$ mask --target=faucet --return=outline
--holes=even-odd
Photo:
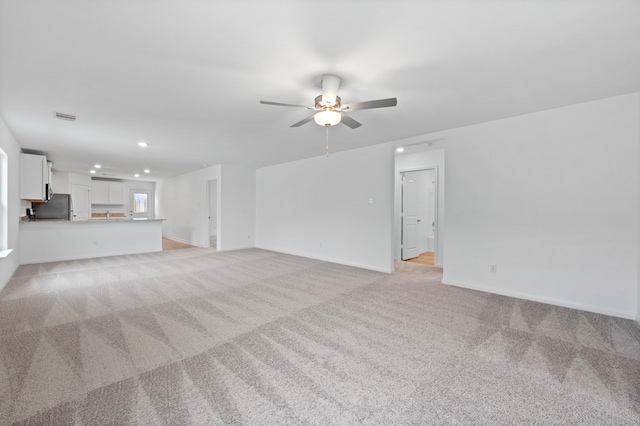
[[[106,215],[106,220],[110,220],[110,214],[109,210],[107,210]]]

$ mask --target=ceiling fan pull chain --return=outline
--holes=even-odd
[[[326,129],[326,144],[325,148],[326,152],[326,157],[330,156],[329,155],[329,129],[330,125],[325,125]]]

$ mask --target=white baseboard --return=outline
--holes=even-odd
[[[638,318],[635,312],[619,310],[596,306],[577,303],[551,298],[544,297],[513,291],[506,291],[472,283],[458,281],[456,280],[443,280],[442,283],[448,285],[486,292],[490,293],[527,300],[565,307],[585,311],[633,320]]]
[[[18,261],[9,259],[17,256],[16,250],[6,250],[9,252],[4,254],[6,255],[0,259],[3,262],[7,262],[5,265],[12,261],[14,263],[10,267],[3,272],[2,277],[0,277],[0,292],[2,291],[13,277],[20,265]]]
[[[163,238],[178,242],[191,245],[195,247],[206,248],[206,246],[201,245],[194,243],[190,241],[179,238],[166,235],[162,235],[162,239]]]
[[[87,254],[68,256],[56,256],[46,257],[34,259],[30,259],[21,263],[21,265],[36,264],[41,263],[62,262],[78,260],[95,259],[105,257],[124,256],[140,254],[152,253],[156,253],[163,250],[153,250],[151,251],[145,250],[143,251],[117,252],[91,253]]]
[[[187,241],[187,240],[172,236],[163,234],[162,237],[163,238],[179,242],[187,244],[194,245],[191,241]]]

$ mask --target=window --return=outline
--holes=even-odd
[[[135,192],[133,195],[133,213],[148,213],[148,193],[139,193]]]
[[[7,237],[8,233],[8,175],[7,157],[4,151],[0,148],[0,258],[2,253],[8,246],[8,241]]]
[[[153,215],[154,205],[153,190],[143,189],[130,189],[129,200],[129,206],[131,219],[152,219]]]

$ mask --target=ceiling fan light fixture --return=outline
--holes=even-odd
[[[319,112],[315,114],[314,119],[317,124],[321,126],[333,126],[340,123],[341,119],[341,114],[338,112],[330,110],[325,110]]]

